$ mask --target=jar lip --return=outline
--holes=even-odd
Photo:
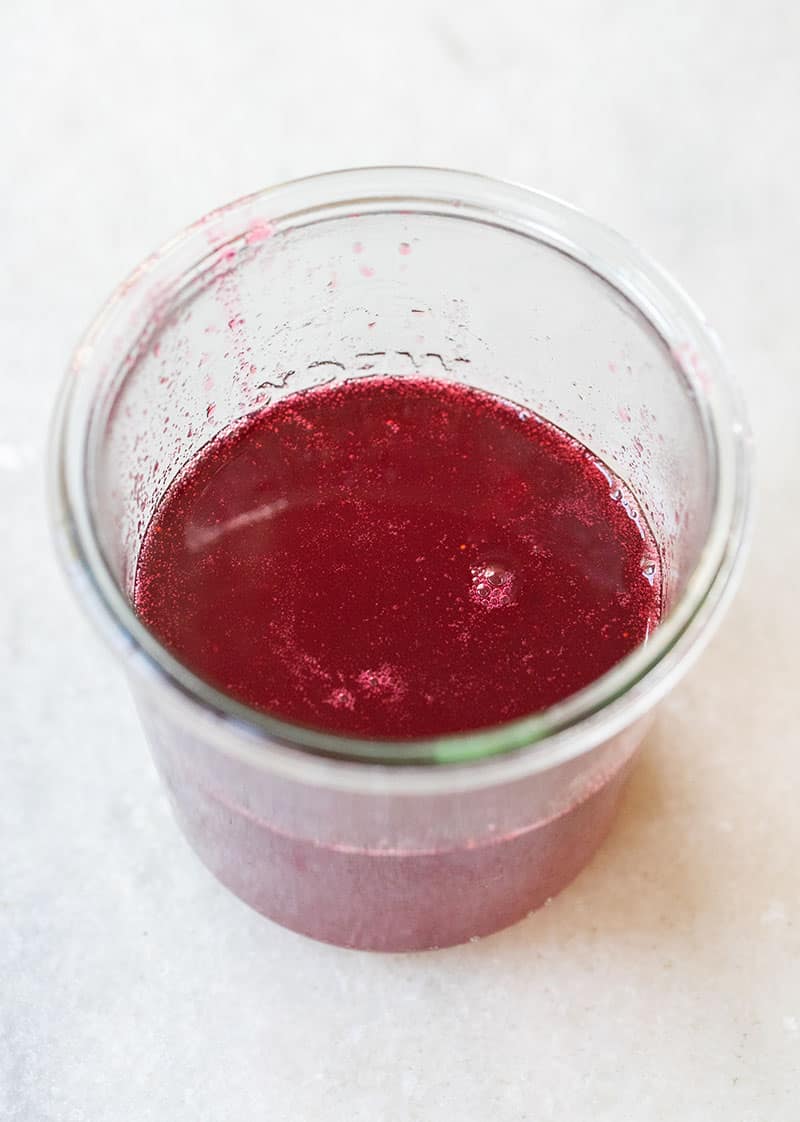
[[[419,765],[450,765],[516,760],[513,770],[537,771],[574,757],[631,724],[669,690],[707,638],[732,590],[744,556],[750,505],[750,439],[740,394],[729,375],[717,339],[689,297],[662,269],[623,238],[570,205],[534,190],[481,175],[437,168],[391,166],[327,172],[284,183],[241,198],[192,224],[145,261],[117,288],[76,349],[56,407],[51,444],[51,521],[65,568],[84,603],[133,671],[162,686],[188,722],[214,723],[219,745],[258,764],[277,763],[279,755],[290,770],[310,759],[327,758],[328,764]],[[683,594],[649,639],[585,688],[544,711],[487,728],[427,739],[380,741],[339,735],[287,722],[243,705],[204,681],[171,655],[143,625],[108,567],[95,532],[82,472],[69,472],[68,430],[76,424],[84,434],[89,417],[75,417],[75,389],[79,379],[98,379],[91,367],[92,348],[131,289],[194,239],[209,220],[265,207],[272,223],[328,206],[394,213],[423,203],[445,216],[467,220],[482,219],[563,251],[579,266],[593,270],[637,308],[672,353],[675,364],[692,387],[705,416],[717,473],[715,501],[709,533]],[[276,212],[277,203],[302,195],[307,205],[299,211]]]

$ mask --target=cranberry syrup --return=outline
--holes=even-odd
[[[169,487],[147,529],[136,576],[135,607],[160,640],[196,672],[243,702],[302,724],[369,737],[403,739],[479,728],[539,710],[589,683],[646,638],[660,611],[660,566],[655,542],[632,495],[585,447],[532,413],[473,389],[427,381],[382,378],[359,381],[291,397],[243,420],[208,444]],[[340,945],[386,951],[416,950],[472,940],[515,922],[561,890],[587,862],[610,827],[638,737],[625,734],[599,748],[591,774],[566,792],[566,804],[552,810],[550,773],[521,779],[530,798],[530,817],[507,830],[494,828],[502,787],[437,801],[430,811],[415,798],[393,804],[385,835],[376,838],[374,819],[390,812],[372,799],[302,787],[203,747],[189,731],[153,726],[158,763],[173,794],[176,813],[195,850],[220,880],[260,912],[296,931]],[[428,830],[419,827],[426,814],[445,815]]]
[[[660,614],[660,569],[656,543],[630,492],[582,445],[537,415],[475,389],[425,380],[382,378],[351,382],[290,397],[248,417],[204,447],[166,492],[147,530],[138,563],[134,606],[145,623],[170,650],[199,675],[241,702],[293,722],[362,737],[403,740],[478,729],[540,711],[594,681],[646,638]]]

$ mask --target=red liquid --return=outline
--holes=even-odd
[[[137,612],[165,645],[200,675],[240,701],[298,723],[366,737],[403,739],[476,729],[547,708],[604,673],[645,638],[660,616],[660,574],[656,544],[632,498],[588,450],[549,423],[504,401],[465,387],[419,380],[369,379],[291,397],[249,417],[205,447],[168,490],[148,527],[138,563],[135,598]]]

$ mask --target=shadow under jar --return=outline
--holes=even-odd
[[[610,826],[631,761],[657,703],[699,650],[730,591],[745,534],[749,482],[747,440],[741,410],[713,339],[695,308],[660,270],[616,235],[563,204],[524,189],[472,175],[428,169],[382,168],[333,173],[279,186],[213,212],[144,263],[119,289],[77,350],[56,417],[52,515],[60,552],[73,583],[125,666],[154,757],[188,842],[220,880],[259,911],[296,931],[344,946],[399,951],[445,946],[488,934],[517,920],[563,888],[587,862]],[[444,380],[483,390],[537,413],[576,438],[633,490],[656,541],[661,564],[663,618],[646,642],[586,688],[545,710],[502,725],[424,740],[372,741],[295,725],[241,704],[193,674],[146,629],[132,608],[137,559],[151,516],[174,478],[208,442],[246,415],[301,391],[374,376]]]

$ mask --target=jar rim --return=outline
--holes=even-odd
[[[261,764],[281,762],[291,770],[310,758],[324,758],[328,765],[363,763],[453,771],[453,765],[515,759],[513,770],[536,771],[579,755],[641,718],[674,684],[707,639],[734,587],[744,554],[750,508],[751,444],[740,394],[727,369],[716,337],[685,292],[657,265],[625,239],[568,204],[531,189],[476,174],[436,168],[374,167],[322,173],[271,187],[235,201],[192,224],[144,262],[118,286],[76,349],[57,404],[51,446],[50,507],[57,548],[82,600],[133,671],[160,685],[189,722],[213,723],[219,746]],[[275,228],[295,226],[333,208],[347,214],[422,209],[445,216],[483,221],[553,247],[600,276],[638,309],[668,348],[679,371],[693,389],[707,425],[716,476],[715,497],[708,534],[682,595],[648,640],[589,685],[543,711],[486,728],[430,738],[396,741],[371,740],[305,727],[250,708],[207,683],[166,650],[140,620],[105,560],[93,523],[83,471],[70,471],[70,432],[76,426],[85,433],[90,418],[77,416],[76,387],[81,379],[100,379],[91,362],[94,346],[134,287],[149,279],[191,243],[210,219],[263,212]]]

